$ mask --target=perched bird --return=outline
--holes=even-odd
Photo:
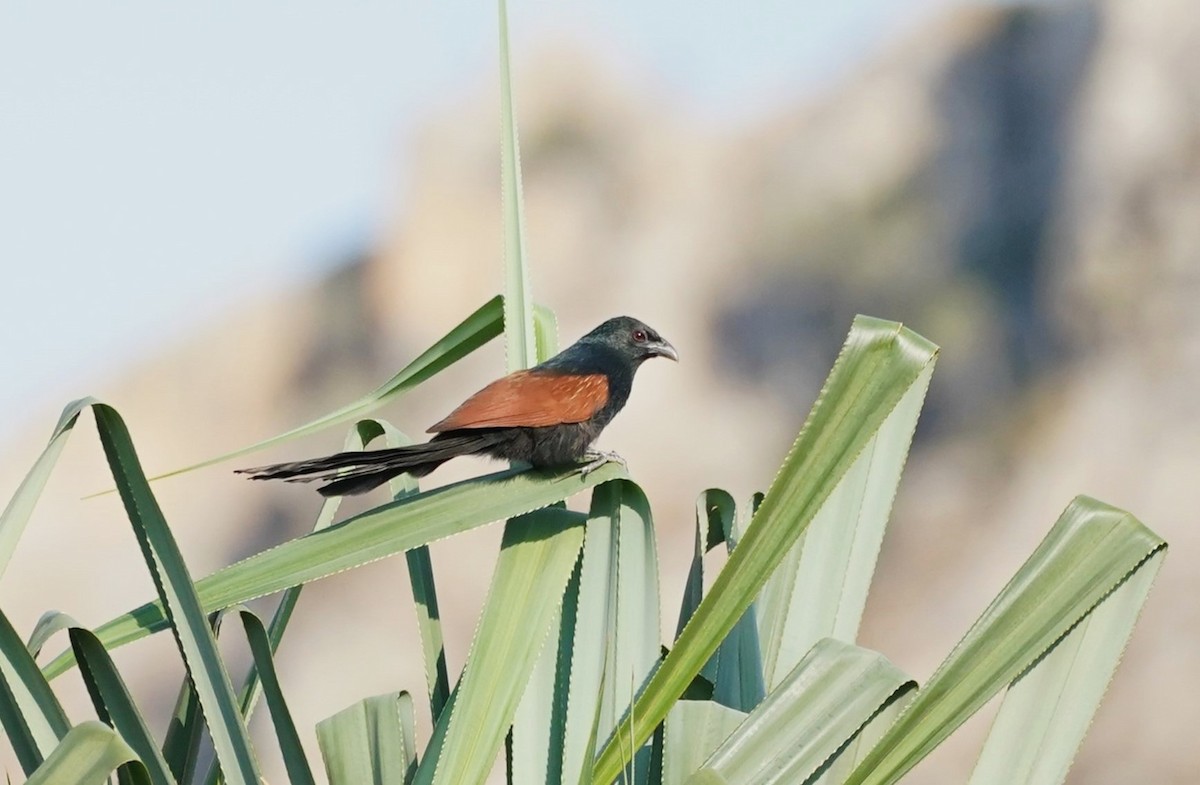
[[[635,373],[645,360],[658,356],[678,361],[676,349],[648,325],[625,315],[606,321],[560,353],[533,368],[512,373],[484,387],[427,431],[436,435],[425,444],[373,451],[346,452],[320,458],[239,470],[254,479],[283,479],[294,482],[326,481],[319,491],[325,497],[367,492],[402,472],[423,477],[449,459],[464,455],[484,455],[504,460],[525,462],[537,468],[567,467],[587,461],[585,472],[619,456],[592,450],[591,445],[628,399]]]

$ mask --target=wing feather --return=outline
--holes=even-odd
[[[465,428],[519,427],[539,427],[585,421],[601,409],[608,400],[609,385],[605,374],[569,374],[527,370],[513,373],[494,382],[470,397],[445,418],[428,429],[429,434]]]

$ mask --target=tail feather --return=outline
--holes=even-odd
[[[493,432],[440,434],[427,443],[383,450],[345,452],[314,459],[235,470],[256,480],[282,479],[289,482],[323,482],[328,483],[318,489],[322,496],[334,496],[364,493],[377,487],[398,474],[406,472],[418,477],[426,475],[448,460],[463,455],[479,453],[496,444],[500,438]]]

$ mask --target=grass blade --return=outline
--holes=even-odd
[[[1166,552],[1162,549],[1154,554],[1033,667],[1008,688],[969,785],[1001,785],[1018,781],[1027,785],[1055,785],[1062,782],[1108,685]]]
[[[774,688],[819,639],[830,636],[849,643],[855,640],[890,510],[933,370],[933,363],[927,365],[850,469],[766,586],[758,605],[764,675],[769,686]]]
[[[635,716],[621,725],[605,745],[595,765],[594,780],[607,783],[616,777],[626,763],[618,745],[620,737],[642,745],[752,602],[782,558],[794,544],[890,414],[936,356],[936,346],[897,323],[858,317],[810,416],[741,541],[670,652],[637,701]]]
[[[1167,545],[1128,513],[1086,497],[1078,497],[1069,505],[1045,539],[958,644],[905,711],[849,777],[847,785],[890,785],[898,780],[990,698],[1040,660],[1124,581],[1151,562],[1149,558]]]
[[[416,763],[416,753],[412,698],[407,692],[398,692],[369,697],[318,723],[317,735],[330,785],[403,785],[412,776]]]
[[[115,730],[130,747],[146,768],[148,778],[153,785],[175,785],[176,781],[143,718],[133,701],[124,682],[111,659],[94,635],[82,628],[71,628],[69,635],[84,681],[100,719]]]
[[[457,704],[449,718],[449,725],[433,779],[434,783],[465,785],[483,782],[494,762],[540,650],[559,611],[563,593],[583,543],[585,516],[554,506],[514,519],[506,529],[497,566],[462,678]]]
[[[175,635],[176,642],[198,696],[226,781],[235,785],[257,785],[260,777],[242,717],[237,707],[228,675],[217,651],[215,639],[181,555],[142,470],[126,426],[115,410],[105,404],[95,404],[93,408],[101,441],[119,492]]]
[[[879,710],[916,686],[906,675],[877,653],[828,638],[821,640],[705,762],[696,781],[738,783],[742,785],[779,785],[808,781],[854,738]]]
[[[294,785],[315,785],[299,736],[279,683],[273,660],[273,645],[260,619],[248,609],[241,609],[240,616],[275,729],[290,783]]]
[[[0,682],[4,683],[0,697],[0,718],[27,775],[31,774],[60,743],[70,730],[70,722],[45,678],[6,615],[0,611]]]
[[[51,473],[82,410],[94,402],[92,398],[83,398],[70,403],[65,407],[46,447],[19,486],[0,516],[0,577],[4,574],[40,495]]]
[[[72,728],[46,761],[27,781],[26,785],[61,785],[66,782],[75,785],[103,785],[114,771],[123,764],[134,762],[130,768],[135,772],[135,782],[149,782],[145,777],[145,769],[137,760],[136,754],[111,728],[97,721],[88,721]]]
[[[440,488],[367,511],[330,527],[287,542],[225,568],[197,582],[196,590],[205,611],[211,612],[343,571],[498,520],[549,505],[599,484],[625,476],[625,468],[609,463],[584,476],[577,470],[555,473],[510,470]],[[95,630],[101,641],[109,650],[166,628],[161,602],[151,602],[110,621]],[[45,672],[50,679],[66,671],[74,661],[68,652],[46,665]]]

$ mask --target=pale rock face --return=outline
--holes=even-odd
[[[868,606],[862,639],[923,681],[1078,492],[1126,507],[1172,542],[1172,551],[1069,782],[1094,784],[1195,782],[1200,594],[1200,533],[1189,516],[1199,496],[1200,230],[1200,18],[1186,0],[963,12],[904,42],[828,98],[731,132],[686,118],[653,90],[623,82],[578,53],[553,53],[517,69],[528,239],[536,298],[557,310],[564,345],[611,314],[629,313],[655,326],[680,349],[682,363],[646,366],[626,410],[605,433],[600,446],[621,451],[655,507],[663,574],[664,618],[673,623],[691,550],[692,500],[706,486],[728,487],[740,498],[765,486],[799,426],[855,312],[902,319],[944,347]],[[119,376],[97,392],[125,414],[147,469],[166,470],[283,430],[372,388],[502,287],[497,122],[491,85],[431,126],[413,152],[405,208],[379,246],[318,290],[291,293],[216,322],[192,341]],[[115,498],[78,500],[107,483],[89,420],[78,427],[6,577],[5,610],[23,632],[49,607],[96,624],[148,598],[152,590]],[[404,687],[419,693],[424,679],[401,560],[392,559],[307,588],[279,659],[294,714],[314,752],[313,723],[365,695]],[[162,505],[197,576],[308,529],[319,505],[305,488],[247,483],[219,467],[159,484]],[[499,534],[495,526],[434,546],[451,669],[465,657]],[[493,345],[381,414],[414,436],[503,369],[502,348]],[[139,694],[166,716],[180,676],[169,639],[159,636],[117,654]],[[915,782],[964,782],[988,723],[982,717],[914,773]],[[14,489],[55,418],[49,405],[0,463],[0,489]],[[332,431],[247,462],[337,450],[342,435]],[[439,483],[481,472],[484,464],[458,460],[429,480]],[[74,717],[87,715],[84,692],[70,687]],[[329,617],[339,619],[337,636],[320,632]],[[331,667],[349,663],[341,680],[328,678]],[[380,586],[395,602],[380,608]]]

